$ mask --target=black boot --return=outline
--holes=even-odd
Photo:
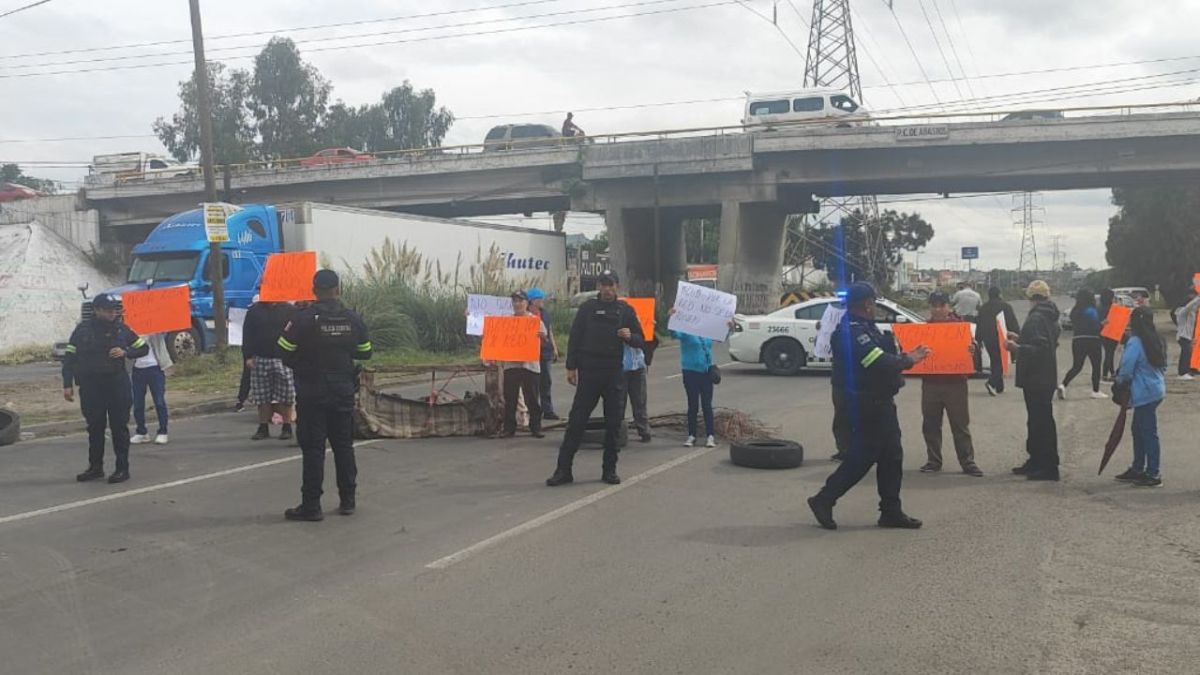
[[[1026,480],[1037,481],[1060,481],[1060,474],[1058,468],[1055,467],[1050,469],[1042,469],[1026,472]]]
[[[878,521],[878,526],[883,528],[904,529],[919,529],[922,525],[922,521],[911,517],[901,511],[883,512]]]
[[[301,503],[298,507],[286,509],[284,516],[287,520],[300,521],[307,521],[314,522],[323,520],[323,515],[322,510],[319,504]]]
[[[282,427],[281,433],[278,440],[289,440],[293,438],[293,432],[291,424],[284,423]]]
[[[1031,466],[1029,462],[1027,462],[1019,466],[1011,468],[1012,473],[1016,475],[1024,475],[1028,474],[1031,470]]]
[[[255,433],[250,440],[257,441],[266,439],[270,437],[268,424],[259,424],[257,431]]]
[[[845,452],[839,451],[830,457],[831,460],[837,462],[841,462],[847,459],[848,455]]]
[[[108,478],[108,483],[115,484],[127,481],[130,477],[128,469],[116,469]]]
[[[553,487],[571,483],[573,483],[573,476],[570,470],[557,469],[551,477],[546,480],[546,485]]]
[[[610,469],[604,469],[602,472],[602,482],[612,485],[616,485],[621,483],[621,479],[615,470],[615,467]]]
[[[80,482],[85,482],[104,478],[105,474],[103,468],[99,466],[91,466],[86,471],[81,473],[76,476],[76,480]]]
[[[338,511],[341,515],[350,515],[354,514],[356,507],[356,499],[354,494],[349,494],[340,496],[340,501]]]
[[[822,528],[829,530],[837,530],[837,525],[833,518],[832,505],[817,497],[810,497],[807,501],[817,521]]]

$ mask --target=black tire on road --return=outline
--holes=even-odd
[[[187,330],[168,333],[166,339],[167,351],[173,361],[177,362],[198,355],[200,351],[199,336],[194,328]]]
[[[790,441],[771,439],[762,439],[731,443],[730,449],[730,458],[732,463],[738,466],[762,469],[786,469],[798,467],[803,463],[803,449],[800,444]]]
[[[589,419],[586,425],[584,434],[581,442],[581,446],[588,446],[603,447],[605,432],[605,421],[603,417],[599,417]],[[619,448],[624,448],[628,442],[628,423],[623,421],[618,433],[617,443]]]
[[[762,361],[771,375],[787,376],[796,374],[807,364],[807,356],[802,346],[794,338],[780,337],[769,341],[763,348]]]
[[[18,441],[20,437],[20,415],[14,411],[0,407],[0,446],[10,445]]]

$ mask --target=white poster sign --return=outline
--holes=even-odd
[[[511,299],[506,297],[468,294],[467,321],[467,335],[483,336],[484,316],[511,316],[513,312]]]
[[[837,303],[828,303],[820,321],[814,349],[814,356],[820,359],[831,360],[833,356],[831,339],[834,331],[842,321],[846,313],[845,307],[840,307]]]
[[[668,326],[670,330],[708,338],[722,343],[727,337],[729,330],[728,324],[736,312],[737,297],[732,294],[681,281],[679,281],[674,305],[675,313],[671,316]]]
[[[228,312],[228,320],[227,324],[228,334],[228,344],[232,346],[241,346],[243,343],[243,329],[246,315],[248,310],[240,308],[231,308]]]

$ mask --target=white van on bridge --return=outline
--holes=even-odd
[[[764,127],[779,123],[804,122],[826,123],[831,126],[842,127],[861,126],[870,120],[870,114],[846,92],[835,89],[818,89],[814,88],[789,92],[757,93],[746,92],[746,103],[742,125],[747,128]]]

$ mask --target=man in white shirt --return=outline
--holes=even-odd
[[[141,444],[153,442],[160,445],[168,444],[168,410],[165,398],[166,382],[166,371],[173,365],[162,333],[145,336],[150,349],[146,355],[135,360],[130,378],[133,396],[133,413],[136,426],[135,433],[130,439],[130,444]],[[157,431],[153,439],[149,436],[146,421],[145,396],[148,388],[151,395],[157,416]]]
[[[1181,353],[1177,372],[1180,380],[1193,380],[1196,372],[1190,367],[1192,352],[1195,347],[1194,342],[1196,331],[1197,316],[1200,311],[1200,297],[1194,287],[1189,289],[1188,302],[1176,312],[1177,330],[1177,336],[1181,349]]]
[[[544,438],[541,430],[542,412],[540,401],[540,379],[541,365],[539,360],[528,362],[500,362],[503,372],[504,425],[501,437],[511,437],[515,435],[517,424],[517,396],[522,395],[529,416],[529,427],[531,435],[535,438]],[[518,290],[511,294],[514,317],[530,316],[528,297],[524,291]],[[547,333],[545,323],[538,319],[538,337],[544,340]]]
[[[970,282],[962,282],[957,285],[958,289],[950,298],[953,312],[963,319],[969,322],[974,322],[978,315],[979,309],[983,302],[981,296],[973,290]]]

